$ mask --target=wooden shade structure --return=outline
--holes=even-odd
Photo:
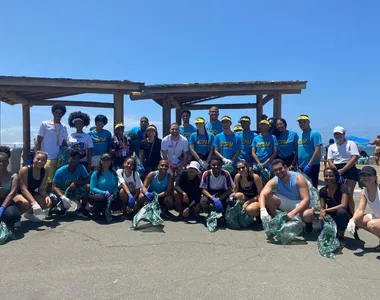
[[[136,91],[140,91],[144,84],[125,80],[124,81],[112,80],[96,80],[49,78],[24,77],[0,76],[0,101],[4,102],[10,105],[22,104],[23,134],[23,158],[27,159],[29,155],[31,142],[30,135],[30,107],[35,106],[50,106],[56,103],[68,106],[101,107],[102,108],[114,108],[114,123],[123,122],[124,102],[124,95]],[[74,101],[55,99],[60,97],[64,97],[86,93],[93,94],[109,94],[113,95],[113,102]]]
[[[282,94],[300,94],[302,89],[306,88],[307,81],[251,81],[249,82],[238,82],[204,83],[174,84],[148,85],[144,86],[142,92],[133,92],[129,95],[131,100],[143,100],[152,99],[157,103],[162,106],[163,132],[164,136],[169,134],[169,129],[171,122],[171,109],[176,108],[176,122],[181,123],[181,110],[202,110],[210,108],[210,104],[199,104],[199,103],[229,96],[239,96],[256,95],[256,102],[243,104],[239,103],[219,104],[212,104],[221,109],[245,109],[249,108],[256,109],[256,120],[260,121],[263,111],[264,105],[273,99],[273,117],[281,117],[282,111]]]

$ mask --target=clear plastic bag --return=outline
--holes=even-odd
[[[70,148],[63,146],[61,146],[58,154],[57,165],[57,169],[68,164],[68,162],[70,155]]]
[[[312,181],[311,180],[306,174],[299,170],[297,172],[301,174],[305,178],[308,185],[310,202],[311,202],[312,206],[314,209],[314,211],[319,212],[320,210],[320,202],[318,189],[317,189],[312,185]]]
[[[252,168],[253,171],[260,176],[261,180],[262,180],[263,186],[265,186],[267,182],[271,179],[271,175],[272,175],[270,171],[261,165],[254,165]]]
[[[112,219],[112,215],[111,208],[112,203],[117,197],[117,195],[113,193],[107,198],[107,202],[105,212],[105,216],[107,223],[111,223]]]
[[[222,217],[222,213],[218,213],[214,211],[211,211],[206,220],[206,222],[207,228],[209,232],[214,232],[216,230],[217,224],[217,220]]]
[[[317,243],[319,251],[319,253],[323,256],[331,259],[335,259],[336,257],[335,253],[334,252],[339,248],[340,244],[340,243],[336,236],[337,234],[337,228],[336,224],[334,220],[330,215],[326,214],[324,224],[324,226],[319,236],[318,235]]]
[[[3,244],[9,240],[11,240],[15,239],[14,233],[12,232],[4,222],[0,222],[0,245]]]
[[[132,227],[129,228],[129,230],[135,230],[141,220],[144,220],[151,223],[154,226],[160,225],[163,221],[163,220],[160,215],[161,211],[159,203],[157,194],[153,192],[154,196],[154,197],[153,201],[147,202],[134,217],[132,223]]]
[[[288,221],[286,220],[287,212],[277,211],[276,216],[268,221],[263,221],[263,226],[266,233],[269,238],[273,238],[274,240],[279,242],[284,245],[289,243],[297,236],[302,232],[304,228],[304,224],[298,215],[292,219]]]
[[[228,206],[225,213],[225,217],[227,226],[232,229],[246,228],[247,227],[251,224],[253,223],[253,217],[252,217],[246,213],[242,206],[244,202],[243,202],[239,200],[235,202],[234,206]]]

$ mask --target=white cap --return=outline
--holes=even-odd
[[[338,126],[334,128],[333,133],[338,133],[342,134],[346,133],[346,131],[342,126]]]
[[[198,172],[202,172],[200,170],[200,165],[199,163],[195,161],[191,161],[188,167],[186,168],[193,168],[197,170]]]

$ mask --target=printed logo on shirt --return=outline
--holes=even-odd
[[[191,132],[184,132],[180,134],[184,136],[184,137],[188,137],[193,133]]]
[[[234,142],[226,141],[224,141],[220,143],[220,147],[228,147],[232,148],[234,144]]]
[[[298,145],[303,145],[307,144],[308,139],[302,139],[298,140]]]
[[[65,181],[65,185],[69,186],[72,182],[77,181],[79,180],[79,176],[78,178],[67,180]]]
[[[256,148],[264,148],[269,147],[271,143],[269,142],[258,142],[256,146]]]
[[[197,145],[209,145],[209,140],[198,140],[197,143]]]
[[[252,139],[250,140],[245,139],[245,141],[243,138],[242,143],[244,145],[251,145],[252,143]]]
[[[216,130],[211,129],[207,130],[207,132],[212,133],[214,135],[216,135],[220,132],[217,130]]]
[[[287,145],[288,144],[288,140],[278,140],[278,144],[281,145]]]
[[[100,137],[102,138],[93,138],[93,143],[96,143],[105,142],[108,140],[104,137]]]

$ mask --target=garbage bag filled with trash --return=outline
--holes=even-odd
[[[240,200],[236,201],[234,201],[230,202],[226,210],[225,215],[226,223],[229,228],[234,229],[245,228],[252,224],[254,220],[252,216],[248,215],[244,209],[243,208],[243,204],[244,202]]]
[[[113,201],[117,198],[117,194],[113,193],[107,199],[106,207],[105,212],[105,216],[107,223],[111,223],[112,219],[112,215],[111,206]]]
[[[222,213],[218,213],[215,211],[211,211],[206,219],[206,222],[207,228],[209,232],[214,232],[216,230],[217,224],[217,220],[222,217]]]
[[[9,240],[11,240],[15,239],[14,233],[12,232],[4,222],[0,222],[0,245],[5,243]]]
[[[58,154],[57,163],[57,169],[68,164],[68,162],[70,155],[70,148],[63,146],[61,146]]]
[[[302,232],[304,228],[304,224],[298,215],[292,219],[288,221],[287,218],[287,213],[280,211],[276,211],[276,215],[272,219],[263,221],[263,225],[264,229],[268,237],[273,239],[279,242],[284,245],[289,243],[297,236]]]
[[[336,224],[334,220],[330,215],[326,214],[325,217],[323,229],[318,237],[317,242],[319,253],[323,256],[331,259],[335,259],[336,258],[335,251],[339,248],[340,244],[339,241],[336,236],[337,236],[337,228]]]
[[[132,227],[129,229],[132,230],[136,229],[140,221],[143,220],[149,222],[154,226],[160,225],[163,221],[163,220],[160,215],[161,211],[159,203],[157,194],[153,192],[154,198],[152,201],[147,202],[133,218]]]
[[[261,165],[254,165],[252,168],[253,172],[254,172],[259,175],[262,181],[263,185],[264,186],[265,186],[267,182],[271,179],[271,172],[266,168]]]
[[[312,181],[311,180],[306,174],[299,170],[297,172],[301,174],[306,180],[308,187],[309,191],[309,195],[310,201],[315,212],[319,212],[320,210],[320,202],[318,189],[317,189],[312,185]]]

